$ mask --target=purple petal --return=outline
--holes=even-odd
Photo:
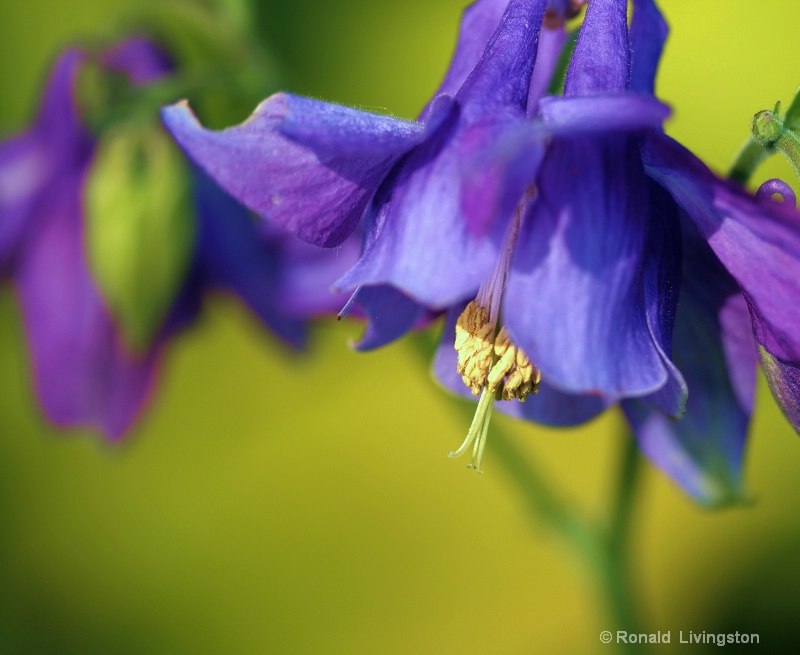
[[[627,28],[627,0],[592,0],[588,6],[565,82],[564,96],[590,95],[620,92],[628,89],[629,61],[629,48]]]
[[[8,267],[9,261],[21,245],[26,234],[36,229],[31,212],[39,196],[55,176],[81,165],[91,151],[91,141],[78,116],[74,98],[74,87],[78,71],[84,60],[84,54],[70,48],[62,54],[54,66],[44,92],[36,121],[29,130],[0,144],[0,269]]]
[[[644,142],[643,153],[648,174],[665,187],[693,220],[717,256],[741,287],[750,307],[757,340],[771,354],[782,361],[800,362],[800,268],[800,212],[781,203],[756,199],[735,184],[716,178],[706,166],[676,142],[661,134],[651,133]]]
[[[504,126],[497,125],[494,130],[485,130],[480,137],[481,143],[475,142],[475,154],[465,161],[463,167],[464,180],[461,191],[461,209],[469,232],[478,237],[490,232],[499,221],[504,221],[510,217],[525,196],[537,174],[545,154],[549,135],[538,122],[526,122]]]
[[[541,119],[546,129],[554,134],[576,135],[619,131],[633,132],[660,128],[671,112],[669,107],[649,95],[642,95],[630,93],[621,93],[602,96],[576,97],[545,97],[540,102]]]
[[[539,393],[528,398],[525,402],[514,401],[496,401],[495,407],[507,414],[544,425],[564,427],[578,425],[592,419],[608,407],[608,403],[596,396],[565,394],[544,382],[540,386]],[[440,383],[455,393],[464,397],[476,400],[464,384],[460,375],[456,372],[457,354],[454,348],[455,326],[458,317],[465,307],[464,302],[448,310],[444,332],[434,360],[433,371],[436,378]]]
[[[458,125],[458,113],[454,110],[451,116],[429,140],[412,153],[393,185],[393,195],[389,198],[378,198],[384,203],[374,210],[369,227],[370,235],[362,258],[336,285],[341,289],[354,289],[359,286],[386,284],[396,287],[418,302],[433,309],[442,309],[476,293],[479,286],[490,272],[497,258],[503,227],[501,222],[491,234],[478,237],[468,231],[461,209],[462,180],[465,163],[486,147],[478,125],[472,130]],[[490,132],[495,128],[484,126]]]
[[[275,332],[295,347],[303,346],[306,334],[303,322],[287,315],[281,308],[279,298],[279,280],[281,273],[280,252],[278,248],[261,240],[256,218],[201,173],[195,173],[195,188],[198,224],[196,264],[202,277],[201,287],[216,287],[231,291],[241,298],[256,315]]]
[[[475,120],[485,116],[491,107],[515,107],[525,112],[531,79],[536,58],[539,34],[548,0],[510,0],[497,29],[489,41],[480,60],[457,93],[456,97],[463,106],[464,114],[467,120]]]
[[[385,345],[401,337],[429,320],[430,316],[426,309],[401,292],[387,285],[364,287],[358,290],[356,300],[363,309],[368,322],[363,338],[354,346],[361,351],[371,350]]]
[[[504,181],[491,176],[504,176],[508,166],[487,167],[481,188],[493,193],[471,193],[467,190],[478,167],[486,164],[488,148],[508,131],[523,123],[530,77],[536,53],[536,43],[546,2],[542,0],[511,0],[482,57],[458,93],[450,112],[426,142],[414,150],[397,175],[387,182],[382,196],[377,196],[369,243],[357,265],[338,283],[341,288],[388,284],[400,289],[418,302],[435,310],[445,308],[476,292],[496,260],[506,221],[522,193],[506,193]],[[482,203],[472,219],[464,215],[462,207],[472,199]]]
[[[681,285],[682,235],[678,207],[665,191],[652,181],[647,181],[651,199],[650,225],[647,246],[644,280],[644,291],[647,308],[647,320],[651,337],[659,352],[669,376],[668,382],[659,390],[643,399],[673,419],[679,419],[684,415],[688,391],[687,385],[681,373],[671,360],[672,354],[673,328]]]
[[[112,438],[120,437],[128,428],[147,399],[148,391],[156,369],[157,354],[154,350],[142,359],[136,359],[125,351],[115,328],[88,271],[83,244],[82,211],[80,197],[82,175],[68,171],[43,194],[36,209],[41,215],[35,239],[30,239],[25,254],[20,263],[16,281],[33,362],[33,372],[39,398],[46,414],[52,421],[63,426],[90,426],[103,431]]]
[[[540,33],[540,37],[534,70],[531,79],[527,103],[527,114],[531,117],[536,115],[539,101],[545,94],[549,88],[554,73],[558,64],[563,48],[567,41],[567,33],[562,25],[554,29],[543,28]]]
[[[48,156],[58,161],[83,157],[91,150],[91,142],[81,120],[75,94],[75,87],[79,70],[85,59],[85,54],[77,49],[70,48],[64,51],[57,60],[50,74],[33,129],[47,146]]]
[[[434,95],[434,99],[441,95],[455,95],[478,63],[488,43],[498,26],[508,4],[510,0],[478,0],[464,10],[455,51],[450,66],[440,87]],[[433,101],[428,104],[420,119],[426,118]]]
[[[631,72],[630,89],[635,92],[653,94],[655,85],[655,78],[658,65],[668,33],[668,26],[653,0],[634,0],[633,5],[634,10],[630,30],[631,62]]]
[[[763,347],[760,348],[761,362],[770,388],[781,409],[796,431],[800,434],[800,364],[783,361],[770,355]]]
[[[670,420],[660,412],[651,410],[641,401],[623,401],[623,407],[635,431],[643,452],[688,492],[704,502],[718,504],[741,499],[741,465],[749,419],[752,411],[755,387],[756,349],[749,323],[748,309],[734,282],[690,224],[684,258],[684,280],[674,333],[674,358],[687,380],[690,390],[686,414],[680,421]]]
[[[354,234],[335,249],[321,248],[304,242],[281,230],[282,234],[278,235],[274,234],[276,229],[265,222],[260,225],[263,240],[266,233],[272,235],[267,237],[281,252],[281,274],[279,282],[279,297],[282,310],[288,315],[305,320],[322,316],[338,314],[347,298],[331,290],[336,281],[357,261],[361,251],[361,240]]]
[[[661,388],[668,380],[668,371],[648,326],[643,277],[653,271],[645,265],[650,203],[647,181],[638,159],[636,141],[616,135],[605,138],[555,139],[551,145],[536,184],[539,193],[523,222],[504,299],[504,319],[511,335],[543,373],[545,379],[565,392],[600,395],[610,400],[649,394]]]
[[[26,231],[30,229],[30,211],[37,197],[42,191],[52,174],[52,162],[47,158],[47,154],[40,139],[34,134],[28,132],[4,142],[0,147],[0,273],[6,272],[12,259],[17,253]]]
[[[326,247],[338,245],[352,232],[375,191],[393,164],[424,137],[424,127],[418,124],[285,94],[276,94],[261,104],[250,118],[240,126],[217,132],[203,129],[185,102],[162,109],[164,122],[180,145],[220,186],[249,208],[283,226],[306,241]]]
[[[471,233],[479,236],[487,232],[499,218],[509,217],[536,176],[543,157],[548,136],[562,134],[572,136],[619,131],[636,131],[659,128],[670,109],[650,96],[627,94],[613,96],[574,97],[570,98],[548,97],[541,100],[542,120],[505,124],[497,123],[491,130],[483,126],[473,130],[480,139],[473,138],[476,153],[464,158],[463,167],[466,177],[462,190],[462,209]]]

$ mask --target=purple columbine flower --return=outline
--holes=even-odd
[[[798,413],[800,218],[795,210],[754,196],[718,177],[660,130],[669,110],[653,97],[653,83],[667,27],[652,0],[636,0],[629,33],[625,0],[590,0],[561,96],[543,98],[563,36],[540,30],[548,3],[543,0],[479,0],[465,14],[454,60],[440,90],[415,123],[281,94],[266,100],[244,125],[218,133],[203,130],[184,104],[164,110],[165,122],[183,148],[224,187],[255,210],[319,245],[338,244],[362,218],[367,237],[361,258],[337,285],[358,291],[382,284],[395,287],[425,306],[449,313],[435,368],[440,379],[451,388],[480,396],[476,418],[459,453],[473,445],[473,464],[479,468],[492,406],[549,424],[568,425],[587,420],[612,403],[621,402],[645,453],[696,497],[720,503],[740,494],[740,464],[752,403],[758,342],[772,388],[796,428]]]
[[[232,291],[273,331],[293,346],[303,345],[307,319],[318,314],[335,312],[340,302],[323,290],[357,257],[358,244],[343,247],[338,254],[311,246],[254,221],[247,211],[199,172],[185,174],[194,176],[197,235],[195,251],[186,279],[154,340],[143,352],[133,352],[125,342],[89,267],[86,239],[85,184],[94,162],[98,141],[86,126],[76,100],[76,79],[88,56],[76,49],[69,49],[60,56],[50,75],[35,122],[27,131],[0,144],[0,273],[13,281],[19,298],[31,354],[35,388],[46,417],[61,427],[88,426],[117,439],[130,428],[150,395],[166,340],[196,317],[204,291],[210,288]],[[132,38],[101,54],[100,65],[128,77],[132,85],[146,85],[162,79],[172,68],[162,51],[145,39]]]
[[[546,0],[481,0],[467,9],[453,62],[439,90],[415,123],[282,93],[268,98],[243,125],[220,132],[204,130],[185,103],[164,109],[164,121],[182,148],[226,190],[255,211],[313,243],[335,247],[361,225],[365,235],[364,253],[359,264],[338,285],[353,290],[358,300],[370,295],[382,298],[393,287],[414,300],[395,305],[379,303],[392,311],[384,321],[398,334],[419,323],[422,305],[436,311],[446,309],[477,289],[498,258],[505,235],[502,224],[482,235],[472,230],[465,233],[461,205],[471,190],[461,187],[464,163],[475,159],[510,126],[525,122],[541,26],[548,4]],[[546,85],[563,43],[563,29],[556,19],[567,10],[556,3],[550,9],[549,21],[556,26],[542,42],[540,58],[549,62],[537,70],[540,89]],[[598,411],[603,404],[592,398],[590,405]],[[543,146],[530,153],[534,158],[543,152]]]

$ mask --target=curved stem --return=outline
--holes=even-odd
[[[751,176],[759,164],[773,153],[755,140],[751,138],[744,145],[738,155],[728,175],[729,178],[739,183],[743,186],[747,184]]]

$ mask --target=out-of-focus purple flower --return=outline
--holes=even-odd
[[[97,138],[89,132],[76,100],[76,78],[89,56],[74,48],[62,53],[51,73],[36,121],[27,131],[0,144],[0,271],[12,280],[20,300],[31,356],[36,392],[47,417],[61,427],[88,426],[116,439],[128,430],[148,400],[166,340],[196,317],[204,291],[213,287],[230,291],[240,297],[265,324],[292,346],[303,345],[307,318],[337,310],[340,302],[311,288],[326,289],[357,257],[358,245],[345,246],[337,253],[296,242],[296,238],[268,231],[200,172],[184,171],[194,179],[197,232],[195,251],[184,281],[152,342],[142,351],[130,349],[96,282],[87,251],[85,203],[86,180],[96,162]],[[99,65],[128,77],[132,85],[145,85],[158,81],[171,71],[169,59],[147,39],[132,38],[99,55]]]
[[[411,123],[283,94],[267,99],[244,125],[221,132],[204,131],[185,104],[165,109],[165,122],[183,148],[225,188],[250,207],[310,241],[326,246],[341,242],[363,217],[365,248],[358,262],[337,284],[359,292],[382,284],[397,288],[424,306],[448,312],[447,326],[435,367],[442,382],[464,393],[467,387],[481,397],[469,438],[475,442],[473,461],[479,467],[489,417],[496,398],[502,409],[550,424],[567,425],[585,420],[620,400],[645,452],[697,498],[720,503],[740,494],[740,463],[752,405],[757,341],[775,394],[797,428],[800,305],[797,299],[800,225],[797,213],[770,200],[760,200],[718,177],[660,130],[669,110],[652,96],[656,71],[667,27],[652,0],[636,0],[629,32],[625,0],[590,0],[561,96],[544,97],[564,35],[539,31],[546,11],[565,11],[568,3],[516,0],[479,0],[466,11],[454,59],[441,88],[417,121]],[[539,397],[524,404],[514,402],[539,391]]]
[[[72,48],[61,55],[51,73],[36,121],[28,131],[0,145],[0,177],[3,189],[0,211],[3,274],[12,278],[18,294],[32,359],[34,380],[41,405],[49,418],[61,426],[92,425],[115,437],[123,432],[146,398],[156,361],[155,351],[138,361],[124,353],[114,326],[93,281],[87,265],[83,235],[82,185],[91,163],[95,142],[81,121],[74,95],[76,78],[86,56]]]

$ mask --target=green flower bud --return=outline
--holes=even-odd
[[[765,146],[770,146],[780,137],[783,131],[783,125],[778,116],[778,111],[763,110],[755,114],[753,121],[752,130],[754,138],[760,143]]]
[[[167,313],[186,276],[194,249],[195,225],[190,196],[190,182],[182,154],[161,129],[155,126],[146,128],[119,126],[105,133],[100,141],[85,190],[87,248],[90,265],[100,290],[128,345],[133,351],[142,352],[149,347],[163,324]]]

